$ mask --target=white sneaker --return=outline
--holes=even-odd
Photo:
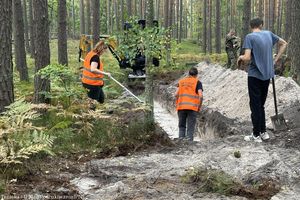
[[[267,132],[263,132],[263,134],[262,132],[260,136],[262,140],[266,140],[270,139],[270,137],[268,133]]]
[[[255,137],[252,133],[251,135],[245,136],[244,139],[246,141],[252,141],[260,143],[262,142],[262,140],[260,136]]]

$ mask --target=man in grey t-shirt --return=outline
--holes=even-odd
[[[273,33],[269,31],[262,30],[263,20],[256,18],[250,21],[250,25],[253,33],[247,34],[244,40],[243,47],[245,51],[244,55],[239,56],[238,61],[238,65],[242,62],[249,62],[248,67],[248,89],[250,101],[251,119],[253,126],[253,133],[250,135],[244,138],[247,142],[252,140],[258,142],[269,139],[269,136],[266,131],[265,114],[264,106],[267,96],[270,79],[274,77],[274,62],[277,63],[279,59],[285,50],[288,43]],[[272,51],[273,47],[277,43],[279,48],[278,53],[273,61],[273,55]]]

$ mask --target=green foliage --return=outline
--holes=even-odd
[[[51,82],[51,92],[47,92],[45,93],[46,97],[58,100],[59,101],[63,101],[63,102],[67,100],[66,107],[70,106],[71,102],[71,98],[76,99],[74,98],[78,98],[82,95],[83,89],[79,89],[76,85],[76,78],[77,76],[73,73],[71,69],[63,65],[57,64],[51,64],[46,67],[40,70],[37,74],[41,76],[43,78],[49,79]]]
[[[202,168],[191,168],[186,174],[181,177],[182,182],[187,183],[195,183],[199,184],[199,188],[197,192],[208,192],[217,193],[225,195],[229,195],[233,193],[237,190],[236,189],[241,187],[241,184],[236,182],[231,176],[220,170],[210,170]]]
[[[143,29],[137,23],[137,19],[132,18],[129,22],[131,24],[131,28],[122,32],[118,33],[119,45],[117,49],[118,54],[123,56],[128,59],[129,59],[132,63],[138,52],[147,57],[145,58],[153,57],[157,57],[157,58],[161,57],[164,52],[165,47],[167,39],[166,36],[166,30],[161,27],[147,27]]]
[[[3,113],[0,117],[0,163],[5,165],[16,164],[21,164],[25,159],[29,159],[31,155],[38,153],[42,151],[46,152],[51,154],[51,147],[53,143],[54,137],[49,135],[45,134],[42,127],[36,127],[31,123],[40,116],[35,109],[36,109],[33,104],[27,103],[23,100],[19,100],[7,107],[7,111]]]

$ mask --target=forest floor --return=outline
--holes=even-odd
[[[291,79],[281,77],[276,80],[279,100],[279,111],[283,113],[288,122],[288,130],[282,131],[274,131],[269,119],[268,126],[271,137],[269,141],[258,144],[243,141],[243,136],[251,132],[248,103],[246,76],[244,72],[225,69],[219,66],[205,63],[199,63],[198,67],[204,88],[204,107],[198,117],[196,142],[178,141],[177,118],[174,108],[174,100],[173,95],[177,81],[182,74],[178,72],[162,74],[155,77],[156,87],[155,115],[156,123],[157,145],[148,146],[136,151],[130,152],[125,149],[119,149],[117,154],[108,154],[92,155],[88,153],[78,153],[71,155],[55,157],[45,157],[41,162],[34,166],[28,163],[29,174],[19,179],[11,179],[3,199],[81,199],[116,200],[133,199],[137,200],[148,199],[242,199],[270,199],[274,200],[289,199],[300,199],[300,89]],[[267,119],[273,114],[272,93],[270,91],[266,107]],[[130,120],[131,115],[141,115],[133,111],[123,119]]]

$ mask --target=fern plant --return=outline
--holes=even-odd
[[[66,105],[68,108],[71,104],[72,99],[75,99],[80,97],[84,91],[81,87],[76,87],[77,78],[78,78],[70,68],[63,65],[57,64],[51,64],[40,70],[37,74],[44,78],[51,80],[51,91],[49,92],[44,92],[43,94],[47,97],[52,99],[56,99],[56,100],[65,102],[65,100],[67,100]]]
[[[51,150],[52,144],[53,146],[54,137],[49,135],[45,133],[43,127],[37,127],[32,124],[32,122],[39,117],[34,105],[26,102],[22,99],[15,102],[7,107],[7,111],[3,113],[0,117],[0,163],[8,165],[11,164],[20,164],[24,159],[28,159],[32,155],[37,153],[43,151],[47,153],[52,154]]]

